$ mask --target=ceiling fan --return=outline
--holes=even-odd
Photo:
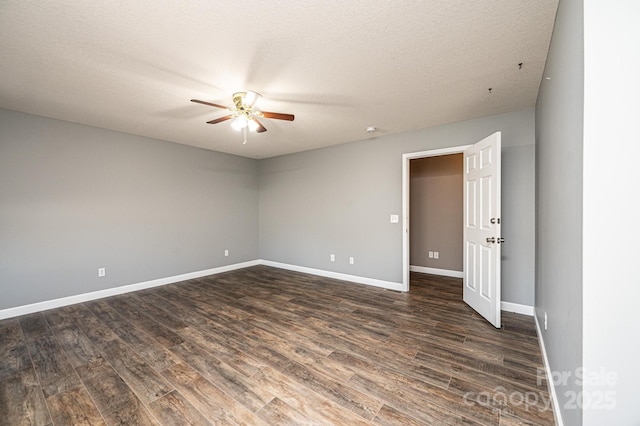
[[[233,120],[231,126],[236,130],[248,130],[260,133],[268,131],[259,120],[263,118],[272,119],[276,119],[290,121],[294,121],[294,115],[281,113],[262,111],[256,108],[256,104],[262,96],[258,92],[248,91],[244,92],[238,92],[233,94],[233,102],[236,108],[229,108],[225,106],[205,101],[194,99],[190,101],[227,110],[229,114],[219,118],[206,122],[209,124],[214,124],[229,120]]]

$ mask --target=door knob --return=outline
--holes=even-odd
[[[486,242],[491,243],[495,243],[496,241],[497,240],[493,237],[487,237],[486,240]]]

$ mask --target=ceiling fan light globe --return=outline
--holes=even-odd
[[[238,116],[232,121],[231,126],[233,129],[239,131],[246,127],[247,127],[248,124],[246,118],[243,116]]]

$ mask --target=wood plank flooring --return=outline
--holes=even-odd
[[[554,421],[540,353],[532,317],[504,313],[502,330],[496,330],[462,302],[462,285],[459,279],[412,273],[410,293],[401,293],[263,266],[259,266],[0,321],[0,425],[97,425],[101,424],[224,425],[551,425]]]

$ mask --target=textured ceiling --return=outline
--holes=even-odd
[[[308,1],[277,0],[213,1],[156,1],[0,0],[0,107],[255,158],[268,157],[521,109],[535,105],[558,0],[342,0]],[[268,132],[249,135],[248,144],[242,145],[242,135],[231,129],[229,122],[211,125],[204,122],[224,115],[226,111],[189,102],[192,97],[230,106],[232,93],[250,89],[263,94],[260,109],[295,114],[295,121],[262,120]],[[364,131],[368,125],[380,129],[372,135]]]

